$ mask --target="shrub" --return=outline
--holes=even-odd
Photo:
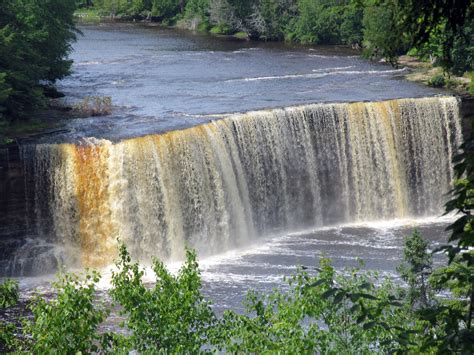
[[[112,278],[113,287],[110,292],[113,299],[122,306],[122,315],[126,316],[125,326],[133,333],[130,337],[122,338],[116,336],[111,338],[112,347],[116,346],[117,341],[121,344],[129,344],[129,350],[135,350],[140,352],[157,351],[176,353],[198,353],[204,345],[209,344],[209,331],[215,323],[215,317],[208,303],[201,294],[201,279],[195,252],[188,250],[186,254],[186,262],[175,277],[170,273],[162,262],[155,260],[153,264],[153,270],[156,276],[156,284],[151,288],[147,288],[142,281],[143,272],[138,263],[132,263],[131,258],[125,246],[121,244],[119,259],[116,264],[118,271],[113,273]]]
[[[98,326],[106,319],[107,311],[95,301],[95,285],[99,280],[100,276],[96,271],[86,275],[82,281],[79,276],[72,274],[61,275],[57,282],[53,283],[53,290],[58,292],[55,299],[48,300],[38,295],[33,300],[29,307],[33,315],[33,320],[24,321],[24,329],[25,341],[22,347],[35,353],[84,353],[97,352],[99,337],[97,332]]]
[[[18,282],[14,280],[6,280],[4,283],[0,284],[0,309],[1,309],[13,306],[17,304],[19,299],[19,289]]]
[[[440,74],[432,77],[428,80],[428,85],[437,88],[443,87],[446,85],[446,81],[444,76]]]
[[[218,34],[227,35],[231,33],[232,33],[232,31],[230,27],[224,24],[220,25],[217,25],[211,28],[210,33],[218,35]]]
[[[269,352],[296,353],[368,353],[375,351],[386,353],[408,348],[404,341],[405,331],[414,331],[416,325],[409,309],[398,301],[399,289],[386,279],[379,287],[375,285],[380,281],[375,273],[363,273],[358,269],[347,269],[343,274],[337,274],[327,259],[323,259],[317,273],[313,277],[309,271],[300,268],[297,274],[288,280],[289,288],[287,292],[276,290],[268,295],[260,295],[254,292],[248,294],[246,303],[247,311],[242,315],[229,311],[225,313],[219,331],[221,337],[220,350],[231,353],[238,352],[242,349],[251,353]],[[414,335],[407,335],[407,340],[414,341]]]

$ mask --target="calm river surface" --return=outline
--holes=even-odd
[[[320,102],[359,101],[370,101],[394,98],[432,96],[440,92],[400,79],[406,69],[394,69],[387,65],[369,63],[350,50],[336,47],[314,47],[241,41],[139,25],[122,24],[81,27],[83,34],[74,45],[73,60],[73,75],[59,83],[69,102],[78,101],[85,96],[111,96],[116,107],[112,116],[101,118],[85,118],[71,121],[66,127],[67,132],[48,137],[49,141],[75,141],[90,137],[115,140],[194,125],[219,117],[227,113]],[[403,238],[417,228],[436,245],[446,240],[445,228],[449,220],[432,218],[421,220],[388,221],[332,227],[278,236],[259,240],[247,248],[201,260],[205,292],[214,301],[217,311],[226,308],[241,309],[241,302],[246,291],[251,288],[266,292],[283,284],[283,277],[293,274],[297,265],[316,266],[321,256],[331,257],[337,269],[357,265],[357,258],[365,260],[365,267],[393,275],[402,255]],[[23,278],[20,283],[25,292],[38,285],[45,286],[46,278]]]

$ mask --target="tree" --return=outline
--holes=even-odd
[[[99,351],[98,342],[100,338],[97,330],[99,325],[106,319],[108,312],[103,306],[95,302],[96,290],[96,285],[99,280],[100,276],[97,272],[87,273],[84,279],[74,274],[60,275],[57,282],[53,283],[53,289],[58,292],[54,299],[48,300],[38,295],[29,306],[33,315],[33,320],[24,320],[23,331],[25,336],[20,348],[35,353],[89,353]]]
[[[111,294],[114,301],[118,302],[123,308],[122,314],[127,316],[126,326],[133,334],[127,339],[118,342],[130,344],[130,349],[143,352],[160,350],[173,353],[199,352],[204,344],[209,344],[208,333],[215,321],[215,317],[209,305],[201,294],[201,280],[195,252],[187,250],[187,260],[176,277],[171,274],[162,262],[155,260],[153,266],[153,270],[156,276],[156,283],[153,288],[147,288],[142,280],[143,272],[138,263],[132,263],[131,258],[125,246],[120,245],[120,256],[116,264],[118,271],[113,273]]]
[[[362,5],[357,1],[351,1],[345,7],[344,5],[341,15],[340,34],[341,40],[344,44],[361,46],[363,39],[363,19],[364,9]]]
[[[384,0],[383,2],[365,7],[363,20],[364,30],[364,44],[366,48],[365,56],[376,59],[379,58],[385,58],[391,65],[396,66],[399,55],[405,52],[408,48],[406,39],[404,35],[403,28],[400,17],[401,14],[398,1],[396,0]]]
[[[474,309],[474,174],[474,136],[471,132],[471,136],[460,146],[461,152],[455,159],[455,170],[457,178],[452,191],[453,198],[446,204],[446,213],[455,213],[461,216],[447,228],[451,231],[448,245],[442,247],[437,250],[446,253],[449,258],[448,266],[435,270],[431,278],[432,283],[436,290],[450,291],[452,297],[426,309],[421,312],[421,318],[431,323],[433,327],[441,324],[443,329],[436,337],[426,338],[425,343],[425,348],[434,347],[442,352],[469,353],[474,353],[474,331],[473,327]]]
[[[75,29],[73,19],[73,15],[76,5],[75,0],[45,0],[40,2],[33,0],[4,0],[0,9],[0,113],[12,120],[19,119],[25,119],[31,111],[44,105],[45,101],[43,88],[45,83],[51,84],[69,74],[71,61],[67,60],[67,56],[71,50],[71,42],[75,40]]]
[[[472,41],[472,35],[470,36],[465,31],[465,26],[472,18],[474,7],[472,1],[468,0],[400,0],[404,21],[405,31],[411,34],[411,46],[419,48],[432,41],[434,37],[439,36],[440,31],[443,39],[440,45],[442,54],[441,61],[444,68],[449,71],[453,68],[454,64],[453,50],[456,46],[456,42],[462,42],[469,47],[469,36]]]
[[[428,243],[416,229],[411,236],[405,238],[404,255],[403,262],[398,269],[399,272],[402,278],[408,285],[407,293],[409,302],[414,309],[428,307],[433,296],[429,286],[428,279],[432,271],[432,257],[428,250]]]
[[[171,18],[180,12],[181,8],[181,0],[152,0],[152,6],[151,10],[153,16],[161,17],[165,19]]]

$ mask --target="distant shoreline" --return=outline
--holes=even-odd
[[[258,39],[252,38],[247,34],[243,32],[238,32],[234,34],[221,34],[200,30],[186,21],[179,22],[174,25],[166,25],[157,17],[136,15],[130,16],[124,16],[120,15],[116,16],[101,16],[92,10],[88,12],[77,12],[75,16],[79,24],[85,25],[89,24],[110,23],[138,23],[147,25],[179,30],[184,30],[192,32],[201,32],[215,37],[224,38],[230,38],[240,40],[262,42]],[[405,67],[409,69],[408,73],[404,75],[404,79],[409,81],[423,84],[431,87],[429,80],[435,76],[443,75],[442,68],[433,66],[431,63],[422,61],[415,57],[407,55],[403,55],[398,58],[398,67]],[[472,95],[469,91],[472,79],[466,76],[455,76],[451,75],[445,83],[443,88],[449,92],[459,95]],[[323,46],[342,47],[356,51],[361,54],[361,48],[354,48],[348,45],[325,45]],[[383,63],[386,61],[380,60],[379,62]]]

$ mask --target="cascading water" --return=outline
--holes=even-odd
[[[237,114],[192,128],[125,140],[115,144],[105,140],[84,142],[80,144],[39,145],[22,147],[29,210],[27,223],[40,239],[56,245],[61,262],[73,265],[98,267],[110,264],[115,255],[117,238],[124,240],[135,257],[147,260],[154,256],[167,259],[182,258],[185,244],[196,248],[200,254],[211,254],[242,245],[258,236],[332,224],[360,221],[436,215],[442,213],[442,205],[453,178],[452,157],[462,140],[458,103],[455,97],[406,99],[367,103],[319,104]],[[7,273],[22,273],[15,262],[10,262]],[[13,254],[12,261],[25,251],[28,244]]]

